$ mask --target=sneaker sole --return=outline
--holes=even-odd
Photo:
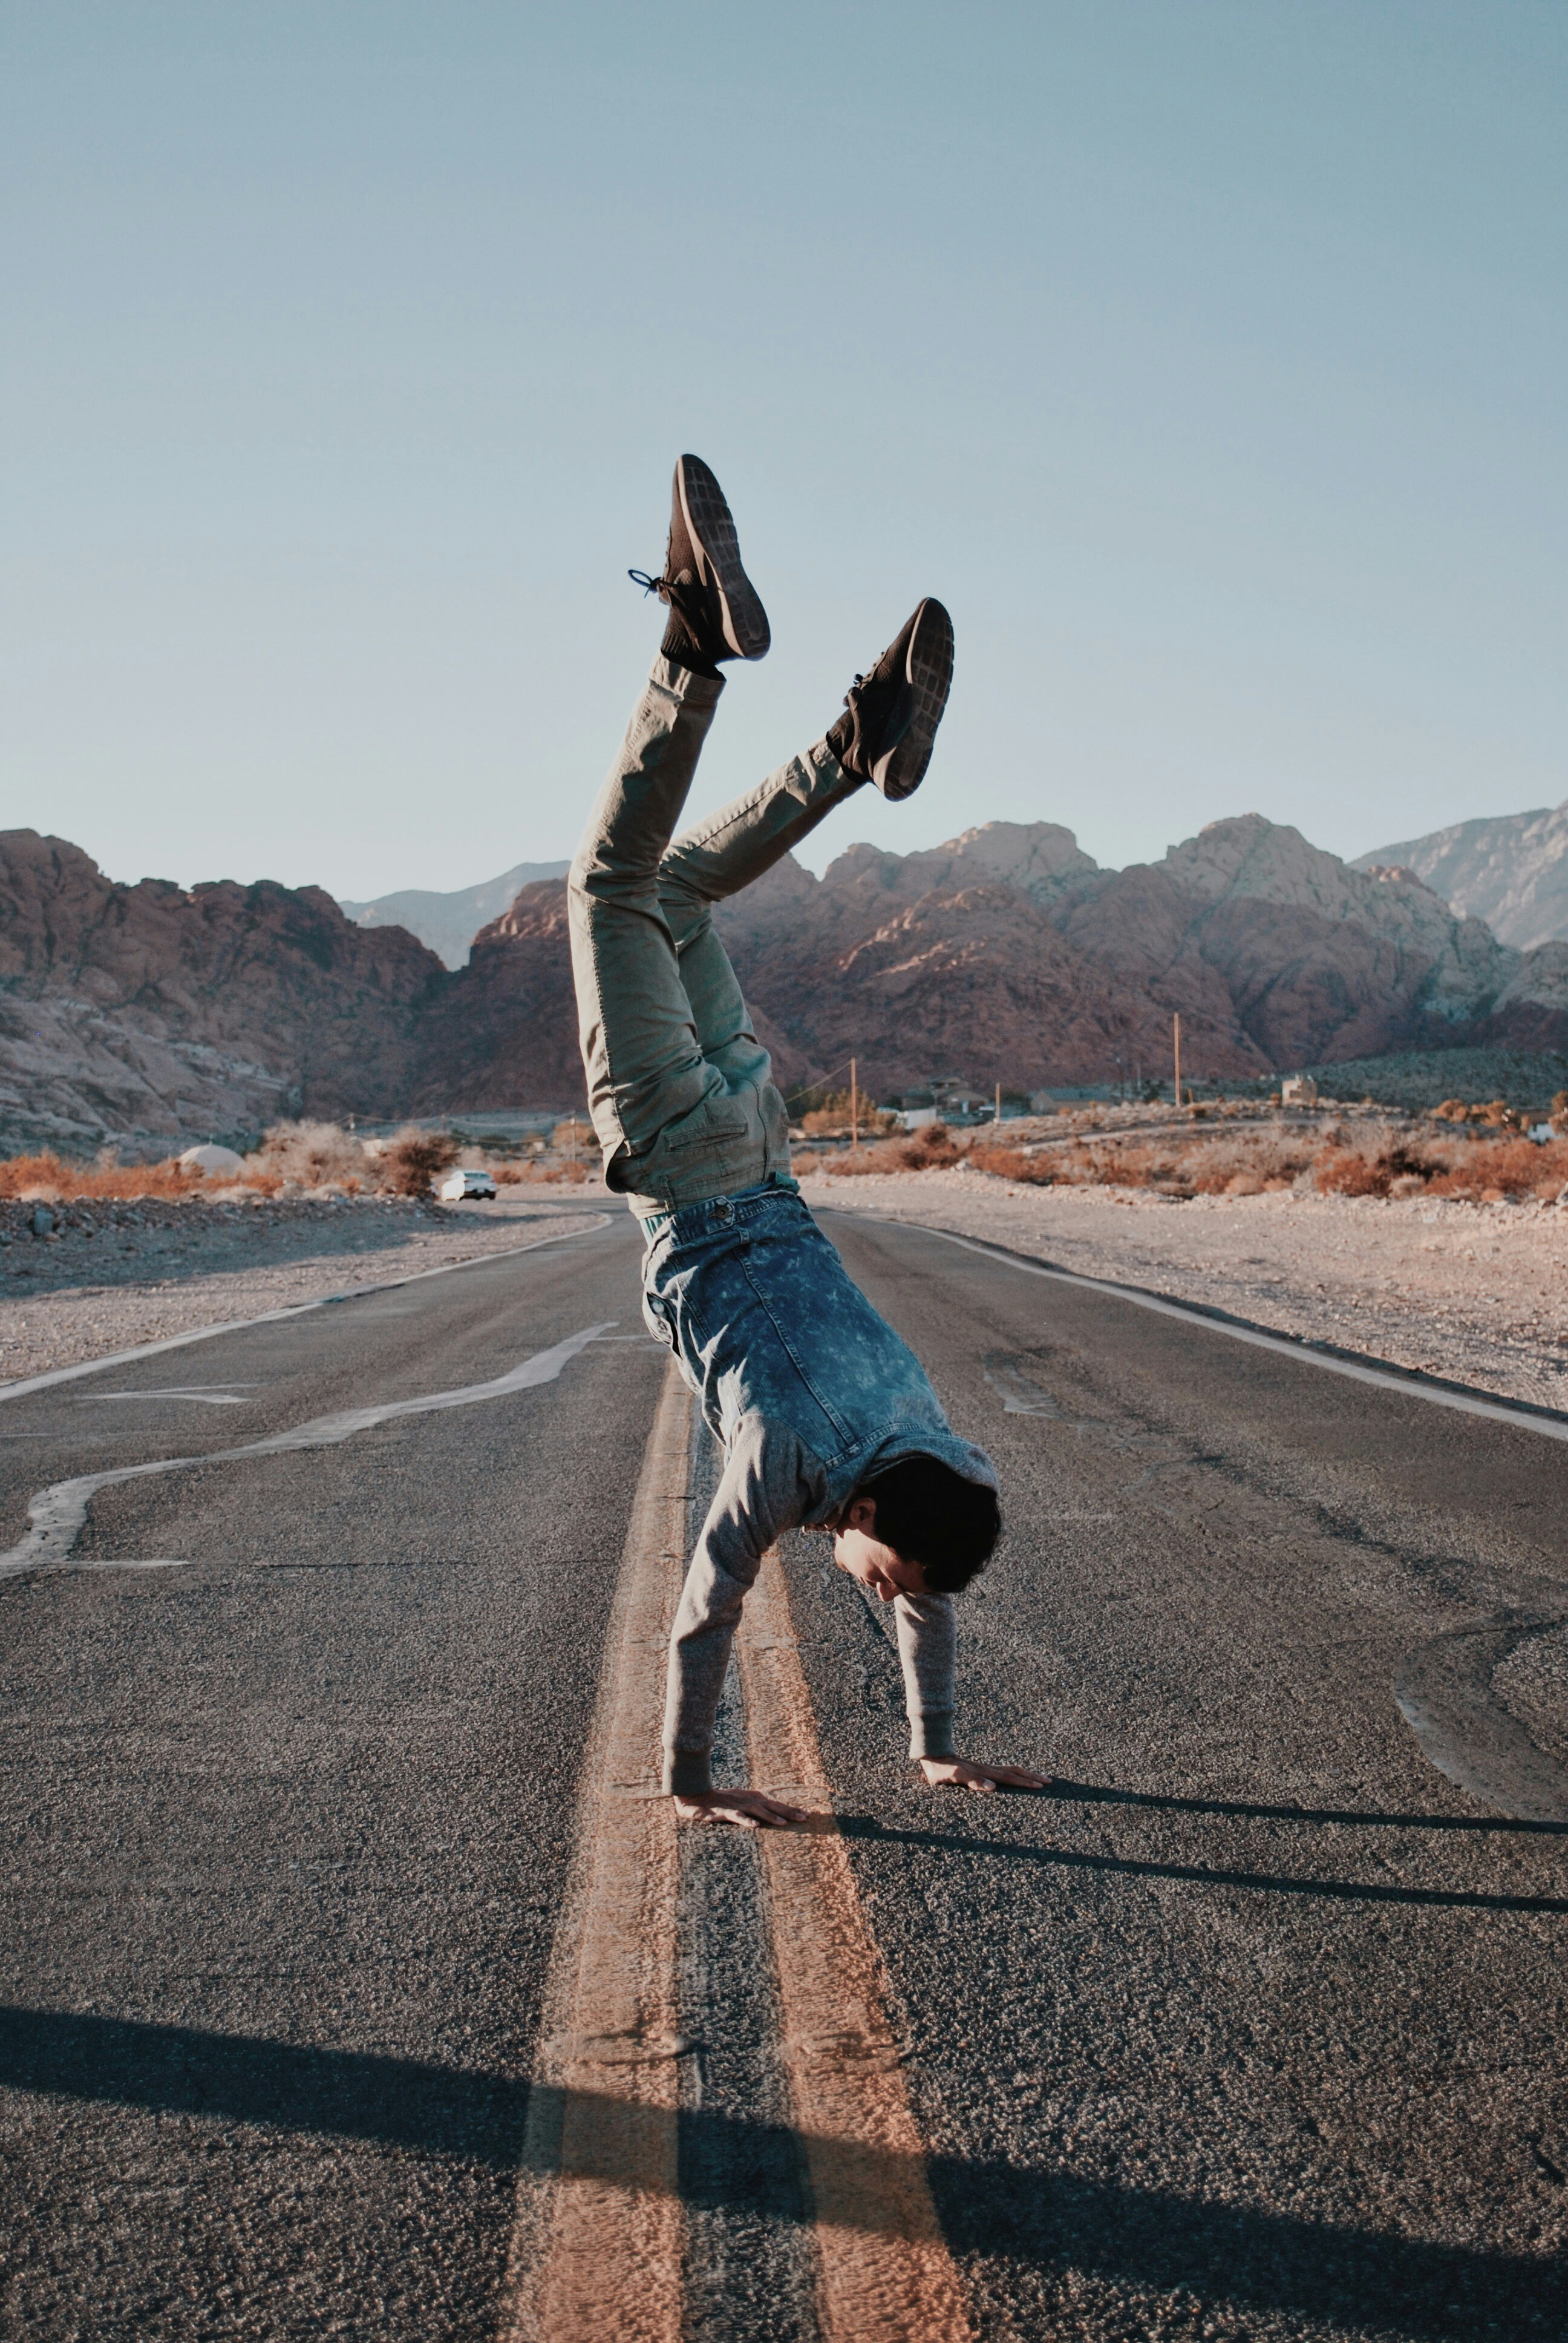
[[[748,660],[761,659],[770,646],[770,631],[765,610],[742,566],[734,520],[716,477],[701,459],[683,454],[676,468],[677,489],[689,537],[706,572],[700,582],[714,585],[719,596],[726,639],[736,656]]]
[[[889,799],[896,801],[910,796],[924,779],[950,689],[954,659],[954,639],[950,616],[940,602],[928,598],[920,606],[906,659],[905,675],[914,695],[914,712],[908,731],[873,773],[876,785]]]

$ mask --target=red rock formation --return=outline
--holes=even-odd
[[[1194,1071],[1235,1077],[1392,1049],[1515,1033],[1537,1048],[1568,1037],[1568,984],[1543,950],[1522,962],[1477,921],[1459,919],[1407,870],[1366,876],[1312,846],[1294,830],[1251,816],[1212,825],[1153,865],[1100,872],[1056,825],[989,825],[931,854],[899,858],[865,846],[849,850],[820,880],[788,865],[719,910],[719,922],[751,997],[769,1006],[798,1045],[824,1064],[845,1053],[857,1026],[888,1089],[946,1072],[1018,1083],[1103,1081],[1131,1061],[1163,1062],[1172,1011],[1181,1011]],[[865,990],[871,961],[894,950],[892,922],[916,914],[923,935],[947,940],[900,962],[899,1019],[883,1044],[890,966],[872,997]],[[998,905],[997,885],[1037,914],[1027,935]]]
[[[258,1125],[283,1113],[385,1116],[400,1111],[413,1079],[419,1014],[445,973],[436,957],[400,929],[359,930],[321,890],[218,882],[186,891],[165,880],[117,886],[77,847],[28,830],[0,833],[0,1125],[12,1144],[87,1144],[110,1134],[183,1141]]]
[[[521,890],[508,910],[477,932],[467,966],[451,977],[427,1015],[413,1106],[418,1114],[457,1110],[559,1107],[581,1102],[584,1090],[568,940],[565,881],[534,881]]]
[[[1190,1071],[1234,1079],[1402,1048],[1478,1041],[1568,1048],[1568,946],[1510,951],[1477,920],[1458,919],[1408,870],[1355,871],[1288,828],[1249,817],[1212,825],[1153,865],[1101,871],[1058,824],[993,824],[908,858],[857,845],[819,878],[789,860],[715,914],[786,1090],[859,1061],[866,1087],[885,1096],[942,1076],[1022,1088],[1100,1081],[1166,1066],[1171,1013],[1180,1010]],[[562,881],[531,884],[476,940],[468,966],[453,975],[402,930],[354,927],[319,890],[110,883],[78,849],[25,830],[0,835],[0,1141],[86,1145],[109,1133],[184,1141],[246,1128],[290,1112],[390,1116],[410,1111],[572,1106],[582,1099]]]

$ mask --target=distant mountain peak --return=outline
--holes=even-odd
[[[1460,915],[1484,920],[1502,942],[1520,950],[1568,938],[1568,802],[1553,809],[1539,809],[1512,815],[1476,818],[1441,829],[1422,837],[1385,846],[1356,860],[1353,868],[1364,872],[1398,867],[1408,870]]]
[[[362,902],[339,899],[341,910],[357,924],[365,927],[399,926],[407,930],[439,957],[450,970],[466,966],[475,935],[508,910],[524,885],[563,876],[570,865],[565,860],[519,864],[491,880],[448,893],[409,889]]]

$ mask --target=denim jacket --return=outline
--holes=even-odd
[[[777,1182],[655,1217],[644,1264],[644,1314],[650,1330],[671,1349],[725,1454],[725,1471],[692,1559],[672,1634],[664,1745],[666,1789],[694,1795],[709,1788],[714,1719],[741,1604],[768,1548],[788,1529],[830,1523],[863,1483],[903,1455],[932,1454],[966,1479],[995,1489],[996,1473],[985,1453],[953,1433],[920,1361],[862,1295],[791,1183]],[[894,1606],[914,1755],[950,1755],[955,1635],[950,1596],[900,1596]]]

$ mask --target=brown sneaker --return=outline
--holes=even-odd
[[[723,659],[760,659],[769,648],[770,636],[767,614],[741,564],[734,519],[715,475],[701,459],[689,454],[679,457],[674,474],[671,521],[663,575],[655,579],[635,569],[628,574],[670,606],[671,617],[662,649],[666,656],[699,672],[713,672]]]
[[[950,691],[953,663],[953,633],[950,615],[939,600],[925,598],[868,675],[857,675],[845,700],[846,712],[829,731],[827,739],[846,772],[874,784],[891,801],[911,796],[924,777]]]

